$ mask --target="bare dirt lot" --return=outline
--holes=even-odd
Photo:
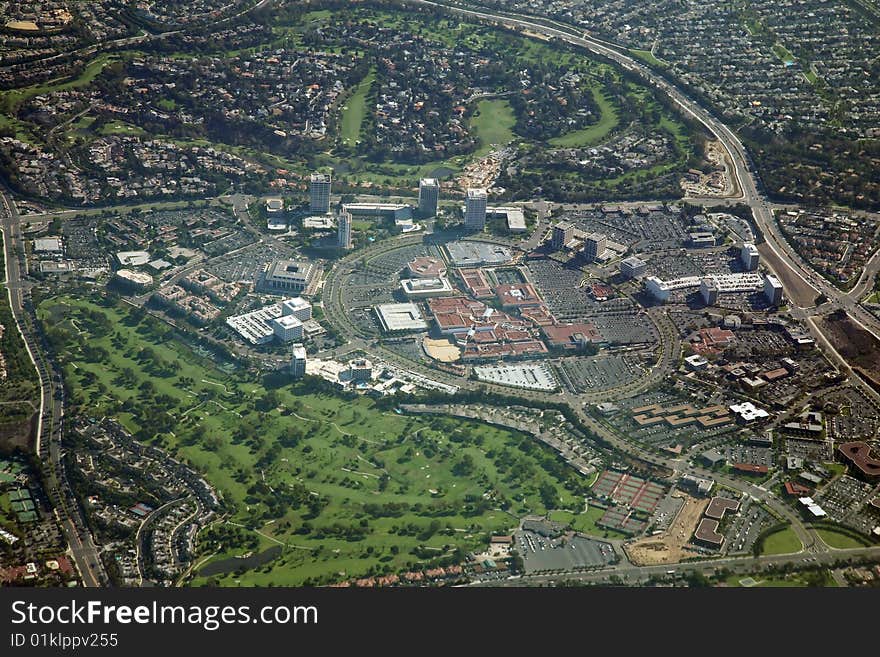
[[[817,291],[774,253],[766,242],[757,247],[763,261],[775,272],[783,286],[786,297],[799,307],[807,308],[815,305],[815,300],[818,295]]]
[[[851,320],[848,315],[837,312],[819,320],[826,335],[836,351],[844,358],[851,367],[865,378],[869,380],[875,388],[880,388],[880,342],[870,333]]]
[[[666,532],[661,535],[654,536],[641,539],[625,547],[626,552],[631,562],[636,565],[649,565],[677,563],[689,556],[693,556],[692,552],[685,550],[684,546],[689,542],[704,511],[709,503],[709,499],[699,499],[682,493],[674,496],[684,498],[684,503],[679,513]]]

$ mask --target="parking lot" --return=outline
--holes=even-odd
[[[679,246],[687,236],[681,210],[676,206],[665,206],[658,203],[642,206],[591,208],[580,210],[570,210],[559,216],[561,220],[572,222],[580,229],[586,232],[597,232],[605,234],[612,240],[641,251],[651,251]]]
[[[210,263],[206,268],[210,272],[226,282],[237,282],[254,283],[266,265],[274,260],[290,258],[293,252],[290,248],[282,247],[274,243],[256,244],[251,248]]]
[[[672,521],[677,515],[681,509],[684,503],[684,498],[679,496],[673,496],[669,493],[665,498],[661,500],[656,509],[653,517],[652,522],[656,530],[664,530],[668,529]]]
[[[792,437],[786,437],[785,444],[785,455],[799,457],[809,461],[826,461],[832,459],[833,445],[831,442],[821,442],[809,440],[802,440]]]
[[[741,509],[730,524],[724,533],[726,537],[725,548],[726,553],[737,553],[750,551],[761,532],[770,527],[775,522],[768,512],[763,509],[759,504],[752,503],[747,497],[742,503]]]
[[[847,475],[843,475],[813,496],[816,501],[826,512],[831,520],[850,526],[860,531],[868,533],[876,523],[871,517],[864,513],[865,505],[872,493],[873,488],[870,484],[863,482]]]
[[[345,282],[341,287],[343,307],[349,310],[349,319],[362,330],[369,333],[378,333],[380,328],[372,308],[376,305],[404,300],[398,294],[399,282],[407,263],[418,257],[428,256],[439,257],[439,251],[436,246],[417,244],[394,249],[378,255],[371,259],[364,265],[358,264],[354,270],[346,275]]]
[[[586,289],[579,287],[585,277],[584,273],[577,269],[569,268],[562,264],[550,259],[538,259],[527,262],[531,280],[547,304],[552,313],[561,321],[574,321],[582,319],[596,312],[600,304],[589,297]]]
[[[587,392],[592,390],[613,388],[621,386],[641,378],[646,374],[639,364],[637,357],[631,354],[603,354],[595,357],[585,358],[567,359],[560,361],[557,365],[557,371],[560,379],[566,387],[574,392]]]
[[[659,336],[653,323],[647,315],[633,310],[616,313],[603,312],[587,317],[598,329],[605,340],[612,344],[626,345],[635,344],[652,344],[659,340]]]
[[[523,558],[526,573],[531,574],[536,572],[552,570],[572,570],[601,567],[618,562],[618,557],[613,547],[609,543],[575,535],[556,538],[548,538],[527,530],[520,530],[514,533],[516,548]]]
[[[750,446],[741,444],[731,446],[726,449],[726,457],[730,463],[739,463],[765,466],[769,468],[773,466],[773,451],[771,448]]]
[[[831,404],[839,410],[838,414],[826,416],[828,420],[828,435],[838,441],[862,440],[876,436],[880,422],[880,410],[876,404],[868,398],[863,391],[853,386],[842,386],[835,389],[824,396],[825,403]]]
[[[107,266],[107,259],[106,250],[100,246],[96,234],[98,220],[92,217],[78,217],[62,222],[62,231],[65,259],[76,261],[77,268],[98,268]]]

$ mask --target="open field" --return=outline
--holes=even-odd
[[[827,330],[826,334],[834,348],[846,361],[851,367],[873,383],[875,387],[880,386],[880,343],[874,335],[857,324],[847,315],[840,316],[836,313],[816,321],[821,322],[823,329]]]
[[[685,549],[693,534],[702,515],[709,503],[709,499],[699,499],[687,495],[683,495],[685,501],[678,514],[668,529],[661,535],[644,538],[627,546],[626,551],[631,561],[637,565],[650,565],[676,563],[693,554]]]
[[[803,546],[795,533],[791,528],[787,528],[769,535],[764,541],[761,553],[763,555],[769,555],[788,554],[800,552],[803,548]]]
[[[284,548],[277,559],[241,574],[217,574],[211,579],[219,584],[280,585],[327,582],[363,575],[407,570],[430,564],[461,561],[461,551],[484,547],[489,533],[509,531],[523,514],[580,508],[586,483],[549,451],[518,432],[451,418],[402,416],[366,397],[342,397],[310,381],[292,384],[284,374],[263,377],[221,370],[210,360],[193,352],[165,325],[108,297],[54,297],[41,302],[38,312],[62,360],[74,415],[114,416],[141,440],[164,446],[205,474],[231,509],[230,521],[262,533],[261,550],[278,544]],[[237,555],[234,546],[221,551],[209,562]],[[209,579],[196,576],[196,585]]]

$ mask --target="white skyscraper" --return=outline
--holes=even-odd
[[[292,376],[298,379],[303,377],[306,373],[307,355],[304,346],[300,343],[293,344],[292,355],[290,366]]]
[[[777,277],[773,275],[767,274],[764,279],[764,295],[768,302],[773,305],[781,305],[783,298],[783,286]]]
[[[337,238],[337,247],[341,249],[348,249],[352,248],[352,215],[346,211],[342,211],[337,218],[338,229]]]
[[[744,243],[741,248],[740,253],[740,259],[744,269],[747,271],[754,271],[758,269],[760,255],[756,247],[753,243]]]
[[[330,209],[330,204],[332,180],[331,174],[313,173],[310,179],[310,211],[323,214],[329,213]]]
[[[419,191],[419,213],[421,217],[426,218],[437,216],[439,197],[439,184],[438,180],[431,178],[425,178],[420,180]]]
[[[466,229],[481,231],[485,229],[487,203],[487,193],[485,189],[472,188],[467,190],[467,194],[465,210],[465,217],[464,224]]]

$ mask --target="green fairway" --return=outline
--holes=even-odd
[[[353,146],[359,141],[362,123],[367,109],[366,105],[367,97],[375,79],[375,68],[371,70],[359,84],[343,108],[341,120],[341,136],[343,144]]]
[[[75,78],[61,82],[50,82],[0,93],[0,109],[8,111],[17,106],[22,102],[34,96],[89,85],[105,67],[105,66],[119,59],[118,55],[104,53],[89,62],[81,73]]]
[[[550,140],[550,145],[562,147],[581,147],[596,144],[605,138],[618,124],[618,116],[615,107],[604,94],[594,88],[593,95],[600,112],[600,117],[598,122],[586,128],[570,132]]]
[[[124,135],[143,136],[147,134],[143,129],[125,122],[116,120],[118,121],[110,121],[101,126],[100,131],[101,135]]]
[[[803,548],[802,543],[791,528],[785,528],[766,537],[762,550],[762,555],[771,555],[788,554],[800,552]]]
[[[867,541],[862,541],[853,536],[829,529],[820,528],[815,530],[825,544],[832,548],[841,549],[858,548],[868,545]]]
[[[462,552],[482,548],[492,532],[508,532],[524,514],[581,508],[586,483],[552,453],[525,434],[483,424],[438,416],[412,417],[395,413],[362,396],[341,397],[307,381],[294,385],[281,374],[262,380],[246,374],[228,374],[184,345],[163,323],[109,299],[57,297],[42,301],[37,311],[61,357],[73,412],[115,417],[140,439],[164,446],[202,472],[232,509],[229,520],[261,534],[260,549],[282,544],[281,556],[242,574],[219,574],[211,579],[220,584],[289,585],[326,582],[462,560]],[[233,544],[224,544],[211,561],[244,553]]]
[[[473,157],[478,158],[484,156],[495,146],[505,146],[514,139],[513,129],[515,118],[513,111],[508,101],[500,99],[494,100],[482,100],[477,103],[477,107],[471,119],[471,127],[475,132],[479,140],[480,147]]]

